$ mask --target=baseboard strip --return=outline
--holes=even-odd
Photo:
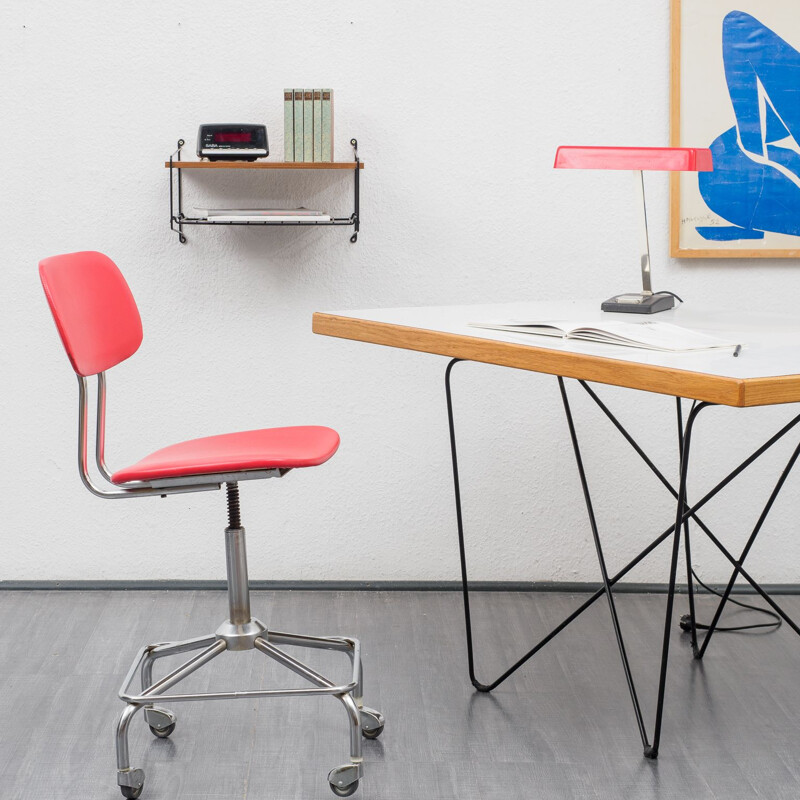
[[[8,580],[0,582],[0,590],[135,591],[189,591],[226,590],[225,580]],[[250,588],[254,591],[377,591],[435,592],[461,591],[460,581],[368,581],[250,580]],[[470,581],[470,591],[499,592],[558,592],[571,594],[592,593],[601,588],[600,584],[579,582]],[[620,582],[614,588],[615,593],[632,593],[661,594],[667,592],[667,584],[656,583]],[[772,595],[800,595],[800,584],[763,584],[764,591]],[[734,587],[735,594],[756,594],[749,584]],[[686,594],[686,585],[677,585],[676,592]],[[709,584],[715,589],[723,592],[725,584]]]

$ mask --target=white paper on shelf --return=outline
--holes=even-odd
[[[195,209],[203,218],[222,217],[287,217],[291,216],[314,217],[322,217],[326,216],[323,212],[302,207],[294,208],[205,208],[195,207]]]
[[[207,218],[209,222],[252,222],[267,223],[290,222],[307,222],[312,223],[327,222],[331,222],[331,216],[321,214],[319,215],[228,215],[214,215]]]

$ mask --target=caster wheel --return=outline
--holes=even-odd
[[[330,784],[330,788],[335,795],[339,797],[348,797],[354,794],[358,788],[359,781],[357,780],[347,786],[343,787],[338,787],[333,784]]]
[[[332,792],[339,797],[348,797],[355,793],[358,787],[359,781],[362,774],[362,768],[361,764],[352,764],[352,763],[335,768],[328,773],[328,781]]]
[[[362,736],[368,739],[376,739],[383,733],[385,722],[383,715],[379,712],[364,706],[360,711]]]
[[[380,726],[369,730],[365,729],[362,729],[362,737],[369,739],[377,739],[382,733],[384,729],[384,725],[380,725]]]
[[[145,708],[144,713],[145,720],[154,736],[164,739],[168,738],[173,732],[176,726],[177,719],[176,715],[167,709],[156,706]]]
[[[165,739],[169,737],[175,729],[177,723],[173,722],[168,727],[159,729],[151,725],[149,727],[153,735],[158,738]]]
[[[142,794],[145,777],[143,769],[126,769],[118,772],[117,781],[123,797],[129,800],[139,798]]]

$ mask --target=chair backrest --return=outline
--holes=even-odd
[[[135,353],[142,341],[142,326],[138,310],[128,285],[118,268],[110,258],[98,252],[87,251],[50,257],[41,261],[39,267],[40,278],[59,333],[73,368],[78,375],[85,377],[102,372],[126,359]]]

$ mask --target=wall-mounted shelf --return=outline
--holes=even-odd
[[[187,241],[183,231],[183,225],[235,225],[258,226],[320,226],[343,225],[354,226],[354,231],[349,240],[354,244],[357,240],[360,225],[359,210],[359,173],[364,167],[364,163],[360,161],[357,149],[358,144],[356,139],[351,139],[350,143],[353,148],[354,160],[345,162],[307,162],[229,161],[182,161],[180,152],[185,143],[181,138],[178,142],[177,149],[164,164],[170,171],[170,228],[178,233],[179,241],[183,244]],[[216,170],[223,169],[280,170],[345,170],[352,171],[354,176],[354,212],[348,217],[343,217],[322,221],[276,221],[267,219],[247,220],[218,220],[201,217],[188,217],[183,214],[182,172],[187,169]]]
[[[330,170],[341,169],[354,170],[354,162],[350,161],[338,162],[271,162],[221,161],[217,162],[203,161],[179,161],[174,162],[172,166],[177,169],[287,169],[296,170],[301,169]],[[358,161],[359,168],[364,169],[364,162]],[[166,161],[164,166],[170,168],[170,162]]]

